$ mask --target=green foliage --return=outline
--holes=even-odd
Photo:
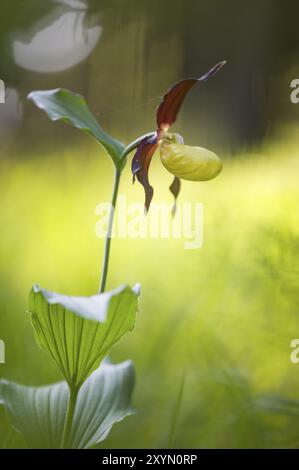
[[[134,326],[139,294],[138,285],[133,289],[124,285],[113,291],[88,297],[72,297],[46,291],[35,286],[30,292],[28,309],[31,314],[33,327],[35,331],[38,344],[52,356],[70,387],[78,390],[86,378],[99,364],[108,353],[111,347],[126,333],[132,330]]]
[[[74,93],[65,89],[58,88],[58,89],[31,92],[28,96],[39,108],[45,111],[48,116],[52,121],[56,121],[60,120],[72,125],[77,128],[82,130],[101,143],[111,157],[116,167],[120,168],[122,164],[121,159],[121,155],[125,147],[122,143],[108,135],[101,127],[90,110],[83,96]]]
[[[124,285],[110,292],[104,292],[108,268],[112,222],[112,218],[107,232],[100,294],[89,297],[73,297],[47,291],[34,285],[29,295],[28,308],[30,313],[38,344],[49,353],[65,378],[66,382],[39,388],[28,387],[5,381],[0,382],[0,402],[7,409],[16,429],[20,431],[31,447],[52,448],[60,447],[85,448],[97,444],[106,437],[113,424],[132,412],[129,405],[133,384],[133,370],[130,363],[120,366],[103,366],[95,371],[110,349],[124,334],[133,329],[138,305],[139,287],[131,288]],[[68,123],[84,131],[101,143],[112,158],[116,169],[117,181],[124,166],[128,148],[104,132],[89,109],[84,98],[64,89],[31,92],[28,97],[54,121],[60,120]],[[118,186],[114,190],[112,203],[115,208]],[[5,439],[10,440],[9,433]]]
[[[69,447],[77,449],[87,448],[95,445],[105,439],[114,423],[118,422],[133,412],[130,404],[134,381],[134,370],[131,362],[127,361],[121,364],[113,365],[104,363],[86,380],[79,392],[70,434]],[[61,446],[68,399],[68,387],[65,381],[48,386],[38,387],[28,387],[4,380],[0,382],[0,403],[6,408],[15,429],[23,434],[30,448],[60,448]]]
[[[273,447],[298,446],[299,425],[298,417],[267,411],[255,412],[254,401],[258,396],[270,393],[294,400],[298,399],[298,366],[290,362],[290,339],[298,337],[299,267],[296,261],[299,249],[298,182],[299,163],[298,154],[299,139],[284,141],[263,148],[257,158],[248,154],[227,162],[225,172],[209,184],[185,184],[180,202],[205,203],[204,242],[202,249],[184,250],[183,240],[126,239],[113,241],[113,266],[108,284],[118,286],[124,279],[131,285],[137,277],[146,286],[142,298],[142,321],[138,321],[133,333],[116,344],[110,354],[115,363],[122,362],[123,358],[133,358],[138,375],[138,391],[134,396],[134,404],[139,411],[137,419],[126,419],[112,430],[104,444],[107,448],[166,447],[182,370],[186,371],[186,383],[173,446],[184,448]],[[92,209],[99,199],[99,170],[102,175],[100,192],[110,194],[111,165],[108,159],[99,162],[96,145],[93,152],[77,151],[46,153],[37,161],[38,155],[13,153],[3,161],[5,170],[0,175],[2,194],[0,229],[2,238],[0,257],[6,269],[2,271],[0,287],[1,335],[7,346],[7,364],[0,366],[2,377],[28,384],[45,384],[58,381],[57,367],[49,354],[41,354],[31,338],[30,322],[24,312],[25,292],[34,274],[47,286],[55,285],[59,292],[93,292],[97,277],[96,266],[91,261],[99,256],[100,244],[92,229],[97,219]],[[157,164],[152,167],[152,177],[159,185],[156,195],[156,202],[166,202],[168,194],[169,175]],[[121,190],[132,203],[143,199],[142,191],[137,195],[130,178],[124,176]],[[245,382],[233,377],[225,382],[222,371],[224,367],[245,377]],[[9,422],[0,416],[0,442],[6,434]]]
[[[129,405],[134,380],[132,366],[128,363],[124,366],[103,366],[95,370],[116,342],[126,333],[133,329],[138,306],[139,286],[132,288],[124,285],[110,292],[104,292],[107,277],[113,219],[113,212],[110,212],[109,226],[107,230],[100,293],[89,297],[73,297],[47,291],[34,285],[29,295],[28,308],[39,346],[48,352],[60,370],[66,381],[58,384],[38,388],[28,387],[5,381],[0,382],[0,403],[7,409],[16,429],[20,431],[31,447],[52,448],[60,447],[85,448],[97,444],[105,438],[114,422],[118,421],[132,412]],[[116,183],[113,192],[112,204],[115,209],[120,175],[126,161],[126,155],[138,144],[135,142],[127,147],[104,132],[88,107],[84,97],[64,89],[31,92],[28,97],[54,121],[64,121],[85,132],[101,143],[113,160],[115,167]],[[7,442],[11,441],[10,433],[5,433]]]
[[[184,373],[181,380],[177,398],[174,409],[173,414],[171,421],[169,437],[168,446],[170,449],[173,448],[174,441],[180,412],[181,410],[183,399],[185,383],[185,375]]]

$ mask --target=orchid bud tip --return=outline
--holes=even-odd
[[[227,61],[228,60],[225,60],[221,61],[218,65],[217,69],[219,70],[220,69],[225,65],[226,65]]]

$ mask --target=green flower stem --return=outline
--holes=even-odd
[[[79,389],[74,389],[70,387],[68,400],[66,416],[64,426],[61,447],[63,449],[68,448],[69,446],[70,437],[73,420]]]
[[[121,173],[121,169],[116,169],[115,172],[113,190],[112,194],[112,198],[109,215],[107,234],[105,240],[104,255],[102,267],[102,272],[99,293],[103,293],[105,289],[107,277],[109,260],[111,241],[112,232],[114,216],[119,186]]]
[[[112,231],[113,225],[114,215],[116,204],[120,180],[121,173],[121,169],[115,169],[114,181],[113,188],[111,205],[109,214],[108,227],[105,241],[104,254],[100,286],[100,293],[104,292],[106,284],[108,269],[110,251]],[[70,386],[70,391],[68,400],[66,416],[64,426],[61,448],[68,448],[70,439],[70,436],[73,420],[79,389],[75,389]]]

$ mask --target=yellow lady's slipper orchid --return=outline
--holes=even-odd
[[[160,152],[160,156],[162,163],[167,170],[178,178],[190,181],[205,181],[213,179],[221,172],[223,165],[219,157],[213,152],[204,148],[196,146],[189,146],[182,144],[168,143],[165,140],[161,145]]]
[[[153,196],[153,189],[148,180],[148,172],[152,157],[156,149],[160,146],[160,156],[162,163],[167,170],[175,176],[170,189],[176,201],[180,188],[180,179],[192,181],[207,181],[217,176],[222,171],[222,163],[219,157],[211,151],[200,147],[195,147],[184,145],[183,138],[178,134],[169,134],[169,129],[176,119],[178,112],[187,93],[193,86],[196,83],[205,81],[223,67],[226,62],[222,61],[211,68],[208,72],[198,79],[185,79],[173,85],[165,95],[157,110],[156,116],[157,122],[157,131],[145,137],[139,144],[132,161],[133,182],[136,176],[139,182],[143,185],[145,192],[145,209],[148,210]]]

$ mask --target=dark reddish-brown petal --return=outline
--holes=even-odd
[[[172,86],[165,95],[157,110],[156,116],[157,120],[158,129],[161,129],[167,131],[172,124],[176,121],[177,114],[186,95],[195,83],[205,81],[212,76],[222,68],[226,61],[222,61],[213,67],[205,74],[199,78],[195,78],[187,79],[181,81]]]
[[[169,188],[174,197],[174,202],[172,210],[173,217],[175,215],[176,209],[176,202],[178,195],[180,191],[181,186],[181,182],[179,178],[175,177],[174,177],[173,181],[170,186]]]
[[[147,137],[140,143],[134,156],[132,161],[132,165],[133,183],[136,175],[139,182],[143,185],[145,193],[145,209],[147,213],[153,196],[153,189],[149,182],[148,175],[149,168],[151,161],[153,155],[158,145],[157,142],[157,135]]]

